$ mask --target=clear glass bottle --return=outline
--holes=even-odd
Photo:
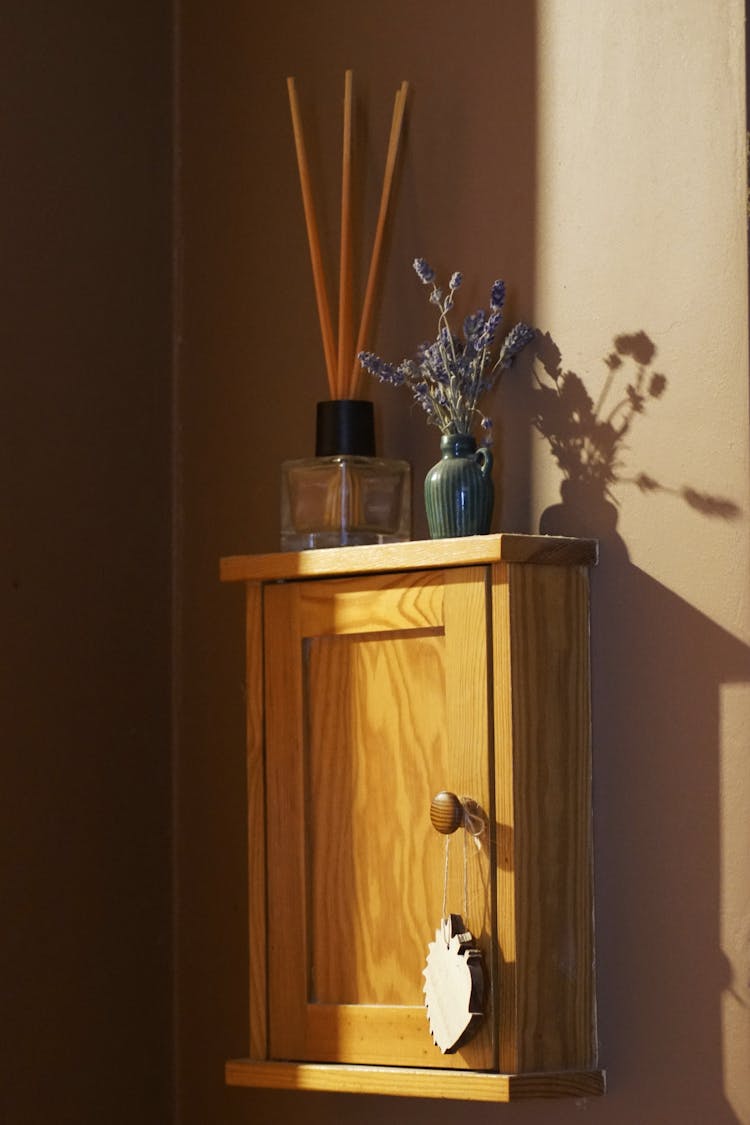
[[[281,549],[289,550],[398,542],[410,539],[411,501],[410,465],[405,461],[381,459],[375,456],[374,428],[372,402],[359,400],[333,400],[317,404],[316,457],[283,462],[281,485]]]

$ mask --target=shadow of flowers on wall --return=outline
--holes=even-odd
[[[616,336],[598,374],[581,375],[563,368],[559,349],[549,335],[539,337],[534,369],[514,404],[547,442],[562,474],[561,500],[544,509],[538,526],[543,533],[597,538],[600,565],[592,569],[591,650],[595,795],[597,950],[602,1041],[614,1041],[618,1028],[638,1026],[647,1050],[654,1099],[668,1086],[675,1094],[667,1117],[688,1121],[698,1096],[711,1099],[710,1119],[723,1125],[740,1125],[725,1096],[727,1059],[722,1027],[728,1007],[742,992],[722,940],[722,872],[726,864],[722,808],[724,687],[750,680],[750,650],[745,643],[634,562],[618,529],[618,502],[634,486],[646,494],[644,508],[660,492],[664,503],[685,504],[700,517],[734,521],[743,514],[731,499],[706,493],[699,484],[664,483],[633,464],[633,446],[642,415],[655,422],[668,405],[671,380],[657,367],[654,342],[643,331]],[[684,1059],[698,1040],[703,1045],[703,1073],[686,1090]],[[669,575],[669,548],[639,551],[659,561]],[[629,1117],[638,1118],[637,1101],[650,1097],[640,1090]],[[659,989],[637,987],[659,977]],[[628,1063],[637,1069],[637,1045]],[[704,968],[695,973],[696,955]],[[711,581],[723,582],[720,569]],[[688,989],[691,1003],[681,1002]]]
[[[688,484],[675,487],[664,484],[645,472],[628,477],[624,471],[627,439],[637,419],[663,397],[668,387],[667,377],[653,368],[657,347],[643,330],[635,333],[617,335],[613,341],[613,348],[604,359],[604,380],[595,401],[582,378],[575,372],[563,370],[560,350],[548,333],[538,338],[536,356],[544,372],[542,377],[535,362],[529,404],[532,424],[548,443],[564,478],[561,487],[562,502],[570,508],[604,511],[604,505],[618,504],[613,491],[615,485],[630,484],[644,492],[674,495],[705,516],[730,520],[741,516],[741,509],[730,499],[705,493]],[[552,532],[550,521],[555,522],[555,509],[547,509],[541,531]],[[607,523],[617,516],[613,510]]]

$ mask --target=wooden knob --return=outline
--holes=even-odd
[[[464,822],[464,807],[456,794],[446,791],[441,791],[433,799],[430,806],[430,817],[433,827],[442,834],[449,834],[455,832]]]

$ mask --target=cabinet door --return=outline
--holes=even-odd
[[[455,1055],[442,1055],[430,1037],[424,1005],[422,970],[442,912],[446,838],[433,831],[429,819],[430,798],[443,788],[474,799],[490,812],[487,571],[484,567],[299,582],[266,587],[264,611],[266,687],[269,1051],[271,1058],[479,1069],[496,1067],[492,885],[494,877],[486,837],[480,850],[459,831],[450,840],[447,910],[463,914],[466,886],[467,922],[484,952],[487,1017],[479,1034]]]

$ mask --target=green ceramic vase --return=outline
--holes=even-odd
[[[483,447],[477,450],[475,439],[467,434],[443,435],[440,442],[441,459],[428,473],[425,480],[425,506],[431,538],[455,537],[489,533],[494,497],[494,492],[491,474],[493,459],[489,450]]]

